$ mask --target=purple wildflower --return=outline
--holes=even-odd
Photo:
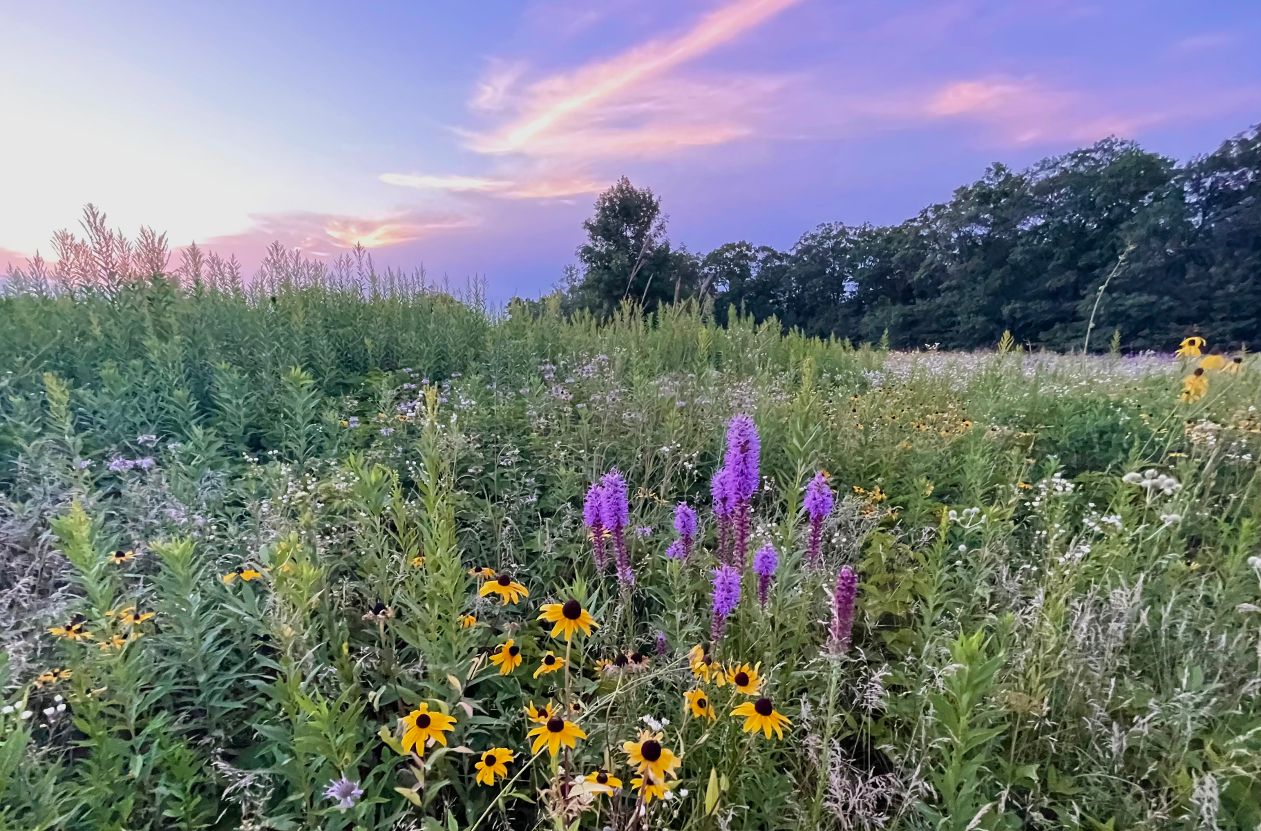
[[[683,553],[683,559],[687,559],[691,553],[699,532],[699,521],[696,511],[685,502],[681,502],[676,507],[674,515],[674,529],[679,535]]]
[[[730,565],[723,565],[714,570],[714,577],[712,585],[712,618],[711,636],[712,640],[715,644],[721,639],[727,619],[739,604],[741,596],[741,574]]]
[[[637,526],[634,532],[636,537],[640,539],[647,539],[652,536],[653,530],[651,526]]]
[[[725,561],[732,536],[733,518],[737,510],[737,501],[731,483],[730,472],[725,468],[719,468],[711,478],[711,493],[713,500],[713,509],[718,521],[718,535],[716,556],[721,561]]]
[[[665,656],[668,652],[668,645],[666,633],[662,630],[658,630],[655,635],[655,644],[656,654],[659,656]]]
[[[156,463],[152,457],[144,457],[134,461],[134,466],[142,470],[148,471],[154,468]]]
[[[685,560],[687,555],[684,543],[682,539],[675,539],[668,547],[665,552],[667,558],[677,560]]]
[[[760,479],[760,440],[756,426],[750,417],[741,413],[731,419],[726,436],[726,452],[723,465],[731,472],[732,484],[738,501],[745,502],[749,501],[757,489]]]
[[[629,521],[629,509],[627,485],[619,471],[612,469],[602,477],[600,484],[602,494],[600,511],[601,521],[605,528],[612,533],[615,551],[618,581],[627,587],[634,584],[635,578],[625,537],[625,529]]]
[[[135,465],[131,460],[116,456],[111,458],[108,464],[108,469],[112,472],[123,472],[132,470]]]
[[[357,782],[344,776],[329,783],[324,792],[326,798],[337,800],[337,807],[344,812],[355,805],[359,798],[363,795],[363,791]]]
[[[823,522],[831,514],[834,498],[825,474],[818,472],[807,485],[804,503],[804,507],[810,522],[810,535],[806,559],[808,565],[817,565],[820,560]]]
[[[770,585],[779,562],[777,553],[774,547],[768,543],[760,548],[753,557],[753,570],[759,579],[757,587],[759,604],[764,609],[767,603]]]
[[[604,534],[605,530],[602,520],[602,511],[604,498],[603,489],[599,483],[594,483],[589,488],[584,499],[583,512],[583,523],[589,529],[593,545],[595,561],[598,571],[602,572],[607,568],[608,558]]]
[[[840,655],[847,651],[851,642],[858,582],[857,573],[848,565],[841,568],[837,575],[833,596],[833,617],[829,632],[829,646],[833,654]]]

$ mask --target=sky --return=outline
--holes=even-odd
[[[995,160],[1018,167],[1114,134],[1181,160],[1208,151],[1261,118],[1261,3],[1124,0],[482,0],[478,2],[112,3],[0,0],[0,269],[38,251],[48,257],[54,230],[76,227],[84,204],[93,203],[128,235],[147,225],[167,233],[173,247],[195,242],[254,267],[274,239],[314,257],[335,257],[359,243],[370,249],[377,266],[423,267],[434,280],[483,279],[493,301],[548,292],[574,258],[596,195],[623,174],[661,196],[672,240],[698,252],[738,239],[785,248],[822,221],[897,223],[976,178]]]

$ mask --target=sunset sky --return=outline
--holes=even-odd
[[[1204,152],[1261,117],[1261,3],[1142,0],[919,0],[484,0],[480,2],[274,3],[107,3],[0,0],[0,266],[48,247],[53,230],[75,226],[83,204],[93,202],[127,233],[151,224],[180,246],[195,241],[254,264],[271,239],[326,257],[362,241],[381,265],[425,265],[432,277],[485,276],[493,299],[547,291],[573,257],[595,195],[623,173],[661,194],[674,240],[698,251],[739,239],[785,247],[820,221],[895,223],[980,175],[992,160],[1019,166],[1110,134],[1134,137],[1153,150],[1181,158]]]

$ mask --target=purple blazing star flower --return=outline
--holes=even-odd
[[[651,526],[637,526],[634,532],[636,537],[640,539],[647,539],[652,536],[653,530]]]
[[[733,518],[737,512],[737,501],[731,483],[730,472],[725,468],[719,468],[711,478],[711,493],[713,500],[713,509],[718,521],[718,535],[716,555],[719,561],[725,561],[732,540]]]
[[[810,522],[810,535],[806,559],[808,565],[817,565],[820,560],[823,522],[831,512],[834,500],[833,493],[824,474],[819,471],[807,485],[804,506]]]
[[[741,576],[739,571],[728,564],[715,568],[712,586],[712,618],[711,637],[715,644],[721,639],[727,619],[738,606],[741,598]]]
[[[685,502],[681,502],[675,507],[673,528],[683,540],[695,540],[699,529],[699,521],[696,511]]]
[[[676,538],[668,547],[665,553],[667,558],[675,560],[682,560],[686,559],[687,554],[683,540]]]
[[[363,790],[357,782],[343,776],[341,778],[330,782],[323,794],[326,798],[337,800],[337,807],[343,812],[353,807],[363,794]]]
[[[604,499],[603,487],[598,483],[594,483],[589,488],[584,499],[583,512],[583,523],[589,529],[593,545],[595,561],[598,571],[602,572],[608,567],[608,556],[604,534],[605,530],[602,520],[602,511]]]
[[[659,656],[665,656],[668,652],[668,645],[666,633],[662,630],[658,630],[655,634],[655,644],[656,654]]]
[[[612,533],[615,551],[618,580],[625,588],[634,584],[635,578],[625,537],[625,529],[629,521],[629,508],[627,484],[618,470],[614,469],[603,475],[600,483],[602,494],[600,512],[602,525]]]
[[[779,562],[778,555],[774,547],[768,543],[760,548],[753,557],[753,570],[759,579],[757,588],[759,604],[762,608],[766,607],[770,585]]]
[[[724,459],[724,465],[731,473],[733,479],[732,486],[735,490],[738,501],[743,502],[750,500],[757,489],[760,479],[759,467],[760,463],[760,440],[756,426],[750,417],[742,413],[732,418],[729,424],[726,436],[726,453]]]
[[[857,573],[848,565],[841,568],[837,575],[833,596],[833,617],[829,632],[829,645],[832,653],[839,656],[847,651],[851,642],[858,582]]]

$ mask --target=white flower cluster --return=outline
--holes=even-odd
[[[1172,496],[1181,490],[1182,486],[1177,480],[1167,474],[1163,474],[1156,470],[1150,468],[1141,473],[1134,471],[1125,474],[1121,479],[1126,483],[1140,487],[1150,496],[1158,493],[1167,496]]]

